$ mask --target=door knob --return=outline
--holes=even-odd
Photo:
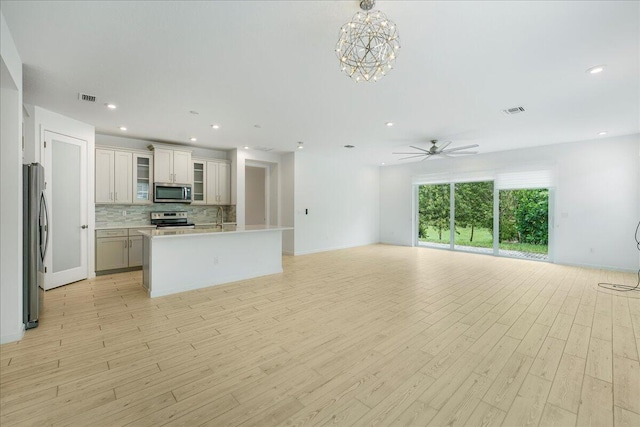
[[[87,229],[88,227],[88,225],[82,225],[81,228],[83,229]]]

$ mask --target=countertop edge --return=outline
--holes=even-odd
[[[139,234],[152,239],[159,238],[193,237],[204,236],[224,235],[233,234],[254,233],[258,232],[279,231],[293,230],[293,227],[273,227],[271,228],[249,229],[214,231],[210,231],[193,229],[189,230],[179,230],[181,233],[175,233],[175,230],[170,231],[144,230],[139,231]],[[164,233],[162,234],[156,234],[158,233]]]

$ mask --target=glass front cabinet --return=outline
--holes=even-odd
[[[133,203],[139,203],[141,204],[153,202],[153,192],[152,188],[153,184],[152,180],[153,174],[153,158],[151,154],[133,153]]]
[[[206,177],[206,160],[193,159],[193,175],[192,204],[206,204],[206,199],[205,197],[206,193],[205,189]]]

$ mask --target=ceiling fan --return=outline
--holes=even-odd
[[[455,148],[446,149],[451,143],[451,141],[446,142],[439,147],[437,146],[438,140],[435,139],[430,141],[432,145],[429,149],[426,149],[415,146],[410,146],[410,147],[420,151],[414,152],[395,152],[391,154],[411,155],[410,156],[401,158],[398,160],[402,160],[419,157],[423,157],[423,161],[433,156],[440,155],[444,157],[450,157],[454,155],[468,155],[477,154],[477,151],[463,151],[468,149],[478,147],[478,144],[474,144]]]

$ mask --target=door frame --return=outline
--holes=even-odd
[[[26,105],[25,124],[32,131],[26,132],[26,145],[33,147],[34,156],[29,161],[42,163],[44,147],[44,131],[48,131],[86,141],[87,145],[87,156],[86,161],[87,169],[85,179],[87,183],[87,195],[86,200],[87,204],[88,224],[87,257],[88,261],[87,274],[89,279],[95,278],[95,207],[94,203],[95,191],[95,178],[94,174],[95,162],[95,127],[88,124],[34,105]]]
[[[265,225],[271,225],[271,169],[272,165],[269,163],[252,160],[245,160],[245,167],[244,171],[245,179],[245,187],[246,185],[246,167],[251,167],[264,169],[264,173],[265,199],[264,203],[265,209],[264,215],[265,219]],[[246,199],[245,201],[245,221],[246,219]],[[246,186],[245,188],[245,196],[246,194]]]

